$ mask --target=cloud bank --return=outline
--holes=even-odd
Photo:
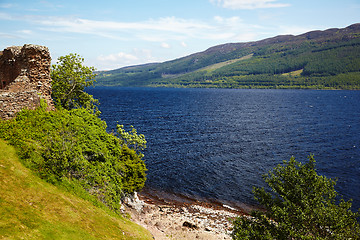
[[[250,10],[262,8],[273,8],[286,7],[290,6],[290,4],[284,3],[278,3],[277,0],[210,0],[211,3],[216,4],[224,8],[233,9],[246,9]]]
[[[215,17],[212,21],[204,22],[200,20],[179,18],[175,17],[164,17],[156,19],[149,19],[145,21],[132,22],[110,21],[104,21],[80,18],[73,17],[43,16],[34,15],[18,16],[6,14],[0,12],[0,19],[14,21],[23,21],[30,24],[35,25],[38,31],[55,32],[59,33],[84,34],[92,35],[115,40],[132,41],[134,38],[146,41],[161,43],[163,48],[169,48],[167,41],[172,40],[176,40],[182,43],[189,39],[197,39],[218,40],[229,41],[240,32],[251,32],[252,26],[247,25],[238,17],[223,18],[219,16]],[[248,39],[244,39],[246,42]]]
[[[106,70],[115,69],[125,66],[138,64],[142,64],[147,63],[156,62],[156,60],[152,55],[151,51],[150,50],[140,49],[133,49],[130,53],[120,52],[112,54],[106,55],[101,55],[97,57],[97,61],[98,65],[102,70]]]

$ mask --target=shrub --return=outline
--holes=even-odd
[[[298,163],[293,157],[288,161],[284,161],[284,165],[279,165],[263,177],[273,192],[268,192],[263,188],[254,188],[254,194],[255,198],[265,209],[265,211],[253,211],[250,217],[241,217],[234,221],[234,228],[232,234],[233,239],[360,239],[360,227],[357,221],[358,213],[354,213],[350,210],[352,202],[341,199],[337,202],[337,193],[334,188],[336,181],[323,176],[320,176],[316,173],[314,157],[310,155],[309,160],[306,164]]]
[[[143,187],[146,179],[146,167],[142,159],[143,155],[136,142],[140,142],[143,150],[146,142],[143,135],[137,135],[135,128],[129,133],[122,131],[115,135],[106,132],[106,123],[87,110],[82,108],[70,110],[60,109],[55,111],[47,112],[44,106],[34,110],[23,110],[14,119],[0,122],[0,137],[8,141],[16,147],[19,156],[25,165],[35,171],[44,179],[53,183],[60,183],[65,179],[69,180],[85,189],[114,210],[119,208],[120,200],[126,195],[139,190]],[[127,146],[127,140],[121,137],[125,135],[132,140],[132,145]]]

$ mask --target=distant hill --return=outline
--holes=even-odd
[[[95,239],[121,239],[125,240],[136,239],[153,239],[151,234],[142,227],[121,216],[117,215],[104,207],[104,209],[95,206],[90,202],[75,196],[66,191],[48,183],[36,176],[28,169],[21,164],[12,146],[8,145],[0,138],[0,239]]]
[[[127,67],[98,73],[96,86],[173,87],[203,87],[226,88],[300,88],[323,89],[360,89],[360,24],[355,24],[341,29],[334,28],[323,31],[313,31],[296,36],[290,35],[283,35],[258,41],[242,43],[231,43],[215,46],[204,51],[171,61]]]

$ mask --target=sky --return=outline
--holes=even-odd
[[[324,30],[330,28],[342,28],[355,23],[360,23],[360,0],[223,0],[82,0],[0,0],[0,50],[10,46],[21,46],[25,44],[45,45],[49,48],[54,64],[59,56],[64,56],[70,53],[77,53],[85,59],[85,66],[93,66],[98,70],[111,70],[126,66],[171,60],[199,52],[216,45],[233,42],[243,42],[254,41],[285,34],[298,35],[313,30]]]

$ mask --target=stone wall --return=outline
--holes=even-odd
[[[40,105],[40,97],[47,102],[49,110],[54,109],[51,97],[51,80],[50,76],[51,60],[50,53],[47,47],[29,44],[25,44],[23,47],[19,46],[15,46],[9,47],[0,52],[0,118],[7,119],[14,117],[17,112],[24,108],[34,109]]]

